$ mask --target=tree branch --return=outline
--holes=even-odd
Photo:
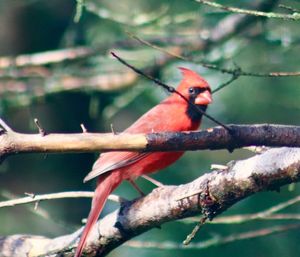
[[[75,59],[85,58],[94,55],[98,49],[89,48],[85,47],[73,47],[75,48],[70,48],[57,50],[40,52],[31,54],[23,54],[16,57],[10,57],[8,56],[0,57],[0,69],[15,67],[37,66],[44,65],[66,61],[77,60]]]
[[[143,134],[88,133],[60,134],[55,133],[46,135],[36,134],[28,134],[18,133],[11,130],[2,130],[0,134],[0,156],[2,160],[9,155],[23,153],[54,153],[87,152],[112,151],[120,150],[141,151],[149,152],[154,151],[178,151],[208,149],[214,150],[221,149],[228,149],[232,151],[233,149],[248,146],[268,146],[277,147],[281,146],[300,147],[300,126],[270,125],[272,124],[259,124],[255,125],[228,125],[234,132],[234,136],[231,136],[227,130],[221,127],[216,127],[202,131],[190,132],[170,132]]]
[[[262,17],[271,18],[281,19],[288,20],[293,20],[295,21],[300,20],[300,14],[299,12],[295,12],[292,14],[277,13],[271,12],[266,12],[255,10],[242,9],[240,8],[231,7],[219,4],[215,2],[206,0],[194,0],[199,3],[200,3],[216,8],[235,13],[250,15]]]
[[[232,75],[232,80],[239,78],[241,76],[264,77],[287,77],[300,76],[300,71],[290,72],[277,71],[265,73],[258,72],[252,71],[244,71],[241,67],[229,68],[224,68],[212,63],[196,60],[189,56],[184,56],[177,53],[182,51],[177,48],[170,49],[170,47],[166,48],[165,47],[161,47],[142,38],[134,34],[128,32],[127,34],[132,38],[136,40],[142,44],[147,46],[151,48],[169,55],[173,57],[184,61],[191,62],[198,64],[208,69],[219,71],[219,72]],[[221,87],[219,87],[212,92],[220,90],[224,85]],[[171,50],[175,50],[174,52]]]
[[[291,220],[293,219],[300,220],[300,215],[298,214],[273,214],[299,202],[300,200],[300,196],[297,196],[295,197],[277,205],[271,207],[265,210],[256,213],[250,214],[245,214],[237,215],[225,216],[216,218],[211,222],[214,224],[240,224],[248,222],[255,220]],[[198,222],[200,218],[196,218],[194,217],[192,218],[186,219],[181,222],[183,222],[187,223],[194,222]]]
[[[272,235],[293,230],[300,229],[300,224],[295,223],[297,224],[293,224],[274,226],[267,228],[239,233],[226,236],[215,235],[208,239],[200,242],[190,244],[186,246],[175,242],[165,241],[167,242],[144,241],[130,240],[125,245],[133,248],[154,249],[176,250],[207,249],[207,248],[219,246],[239,241]]]
[[[128,202],[122,203],[120,208],[102,219],[98,223],[94,228],[88,241],[85,251],[86,256],[104,256],[121,244],[142,233],[166,222],[193,216],[200,213],[211,219],[223,212],[239,201],[258,192],[268,190],[277,190],[282,186],[300,180],[300,148],[279,148],[269,150],[262,154],[248,159],[228,164],[228,168],[222,171],[216,170],[202,176],[188,184],[177,186],[167,186],[155,189],[147,196]],[[14,256],[17,252],[19,257],[28,256],[45,256],[46,252],[56,253],[50,256],[72,256],[70,245],[76,246],[75,241],[82,230],[79,230],[72,234],[52,239],[29,235],[17,235],[0,238],[0,250],[3,257]]]
[[[66,198],[91,198],[94,196],[94,192],[82,191],[71,191],[67,192],[63,192],[46,194],[38,195],[26,193],[27,197],[24,197],[0,202],[0,208],[5,207],[12,207],[18,205],[26,204],[30,203],[34,203],[47,200],[61,199]],[[109,200],[120,203],[126,200],[116,195],[111,195],[108,197],[108,201]]]

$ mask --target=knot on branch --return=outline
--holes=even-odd
[[[208,220],[212,220],[218,213],[218,210],[220,210],[220,205],[217,200],[210,192],[209,184],[209,180],[202,184],[204,185],[202,191],[199,195],[199,202],[201,209],[201,211],[204,217],[210,219]]]

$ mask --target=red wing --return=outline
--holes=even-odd
[[[84,182],[88,181],[104,173],[117,169],[125,167],[134,163],[148,156],[150,153],[127,152],[126,152],[109,152],[111,153],[107,153],[101,154],[99,158],[95,163],[91,172],[84,178]]]
[[[149,133],[154,132],[173,131],[177,131],[190,130],[191,124],[189,118],[184,114],[185,110],[185,103],[180,103],[174,102],[178,105],[176,109],[170,102],[164,101],[158,105],[153,108],[141,117],[127,129],[123,132],[132,134],[135,133]],[[124,152],[111,152],[107,153],[101,154],[99,158],[95,163],[91,172],[85,177],[84,182],[92,179],[102,174],[110,171],[128,166],[150,155],[152,153]]]

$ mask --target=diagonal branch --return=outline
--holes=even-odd
[[[168,241],[164,242],[144,241],[130,240],[124,245],[134,248],[153,249],[176,250],[207,249],[207,248],[219,246],[239,241],[257,238],[259,237],[263,237],[280,233],[298,229],[300,228],[300,224],[296,223],[295,224],[281,225],[245,232],[234,234],[228,236],[224,236],[216,235],[206,240],[199,242],[190,244],[186,246],[182,244]]]
[[[212,63],[196,60],[189,56],[183,56],[177,52],[181,52],[177,46],[176,50],[173,46],[174,53],[170,48],[161,47],[142,38],[134,34],[128,32],[127,34],[132,38],[136,40],[142,44],[147,46],[151,48],[164,53],[173,57],[184,61],[191,62],[198,64],[206,68],[218,71],[222,73],[228,74],[232,74],[232,80],[237,78],[241,76],[260,77],[285,77],[300,76],[300,71],[291,72],[275,71],[266,73],[251,71],[246,71],[242,69],[239,66],[234,68],[224,68]],[[221,89],[221,87],[214,90],[213,93]]]
[[[232,133],[231,129],[224,124],[209,115],[195,104],[193,103],[187,98],[173,87],[168,85],[164,83],[158,79],[153,77],[152,76],[145,73],[141,70],[130,64],[124,60],[124,59],[117,55],[113,52],[111,52],[111,53],[116,59],[129,68],[134,71],[138,74],[152,81],[159,86],[160,86],[167,91],[167,92],[176,94],[181,98],[190,106],[197,112],[206,117],[212,121],[216,124],[221,126],[225,129],[230,133]]]
[[[216,170],[206,174],[187,184],[178,186],[167,186],[155,189],[147,196],[128,202],[122,203],[120,208],[104,217],[93,230],[85,251],[86,256],[104,256],[117,247],[132,238],[164,223],[171,221],[196,215],[200,213],[212,219],[243,199],[261,191],[272,190],[277,190],[282,186],[300,180],[300,148],[279,148],[269,150],[264,153],[245,160],[238,161],[229,164],[227,169],[222,171]],[[28,235],[17,235],[0,238],[0,250],[3,257],[12,256],[12,253],[18,252],[19,257],[31,256],[43,256],[47,253],[52,252],[54,256],[71,256],[71,246],[75,247],[81,229],[71,234],[52,239]],[[60,251],[67,248],[69,251]],[[21,240],[23,244],[17,243]],[[101,235],[99,240],[99,230]]]

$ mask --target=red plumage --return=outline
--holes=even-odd
[[[98,183],[92,203],[92,207],[74,257],[80,257],[84,246],[90,231],[97,220],[110,193],[124,180],[133,180],[139,176],[154,172],[170,165],[182,156],[184,152],[162,152],[148,153],[126,152],[111,152],[101,154],[95,163],[91,172],[85,177],[84,182],[99,176]],[[168,131],[172,132],[181,131],[189,131],[196,130],[200,124],[202,115],[196,112],[186,101],[174,93],[146,113],[127,129],[123,133],[142,133],[161,132]],[[196,73],[186,68],[180,68],[184,77],[176,90],[192,102],[205,110],[207,105],[211,103],[211,91],[207,82],[200,76]]]

